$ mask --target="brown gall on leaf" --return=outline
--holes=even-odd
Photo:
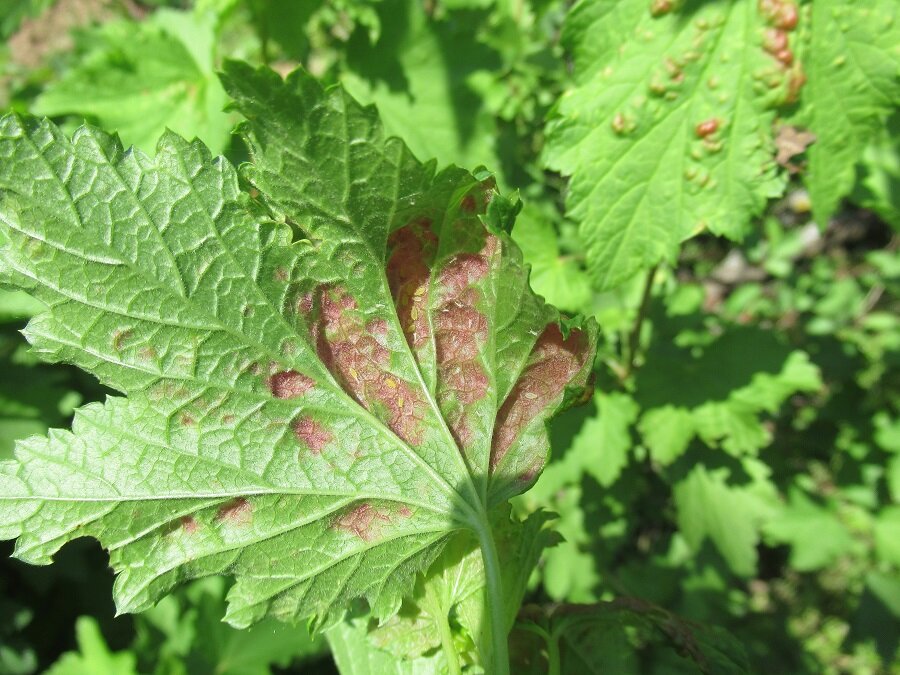
[[[248,525],[252,520],[253,505],[245,498],[241,497],[229,501],[218,509],[215,519],[218,522],[226,522],[235,525]]]
[[[671,12],[675,9],[675,4],[674,0],[653,0],[650,5],[650,12],[653,17],[657,17],[662,16]]]
[[[795,29],[797,25],[799,16],[796,3],[784,0],[759,0],[758,5],[759,11],[767,22],[771,25],[782,30],[791,31]]]
[[[421,440],[421,423],[426,405],[419,390],[386,370],[390,360],[390,352],[380,339],[384,336],[370,333],[356,312],[356,302],[342,287],[321,287],[315,296],[319,316],[311,325],[311,337],[320,358],[348,393],[365,408],[380,418],[401,439],[412,445],[417,445]]]
[[[295,398],[301,396],[311,389],[315,383],[311,378],[293,370],[279,372],[274,374],[268,378],[267,383],[269,389],[276,398],[285,399]]]
[[[789,45],[789,37],[787,32],[780,28],[771,28],[766,31],[763,41],[763,49],[784,67],[787,68],[793,64],[794,56]]]
[[[763,41],[763,46],[766,52],[770,54],[775,55],[789,48],[789,41],[787,33],[783,29],[771,28],[766,30]]]
[[[584,366],[591,350],[585,335],[581,330],[572,330],[568,338],[564,338],[557,323],[552,323],[546,327],[533,348],[529,363],[498,412],[492,444],[491,469],[495,469],[526,427],[541,412],[563,396],[567,384]]]
[[[313,454],[318,455],[333,438],[331,434],[319,423],[310,417],[306,416],[301,416],[292,423],[292,429],[296,438],[310,450]]]
[[[369,503],[362,503],[341,514],[331,525],[332,529],[341,530],[352,534],[364,541],[369,542],[378,537],[378,526],[390,522],[390,517],[377,509]]]
[[[719,128],[720,123],[718,119],[712,117],[711,119],[705,120],[699,123],[695,127],[695,135],[699,138],[703,139],[708,137],[715,133]]]

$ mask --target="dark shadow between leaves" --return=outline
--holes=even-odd
[[[660,300],[655,300],[650,311],[650,317],[656,330],[651,346],[646,355],[645,361],[637,373],[635,398],[644,410],[675,403],[683,407],[692,408],[707,402],[725,400],[734,391],[750,384],[754,376],[761,373],[778,374],[792,350],[788,344],[773,332],[751,326],[729,325],[718,336],[710,336],[708,328],[696,317],[667,316]],[[688,331],[708,344],[691,348],[677,344],[680,336],[683,340]]]

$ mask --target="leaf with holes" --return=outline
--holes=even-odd
[[[241,627],[268,616],[333,624],[353,599],[366,598],[375,617],[389,617],[454,532],[470,529],[481,543],[495,626],[504,625],[501,575],[490,524],[495,509],[533,484],[548,455],[546,421],[556,410],[586,394],[595,343],[595,324],[572,325],[530,291],[520,253],[507,234],[515,208],[494,190],[489,178],[418,162],[399,139],[385,137],[374,109],[361,107],[340,88],[324,89],[302,71],[289,77],[230,63],[222,80],[243,116],[252,158],[245,174],[253,192],[242,194],[235,168],[200,144],[166,133],[152,158],[89,126],[68,139],[52,124],[9,115],[0,122],[0,178],[5,279],[35,295],[50,308],[30,322],[26,336],[47,360],[75,363],[125,395],[79,409],[71,429],[20,442],[16,460],[0,463],[0,538],[17,538],[17,557],[45,564],[66,541],[86,535],[102,541],[118,574],[114,592],[120,611],[141,611],[184,579],[227,572],[237,579],[228,596],[227,620]],[[494,654],[505,652],[505,636],[494,635]]]

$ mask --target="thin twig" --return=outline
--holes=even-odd
[[[625,372],[626,377],[634,371],[637,354],[640,344],[641,331],[649,305],[653,285],[658,265],[655,265],[648,271],[641,301],[635,321],[629,336],[626,366]]]

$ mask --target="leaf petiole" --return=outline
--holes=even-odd
[[[487,671],[495,675],[509,675],[509,664],[504,595],[502,577],[499,558],[490,527],[486,517],[479,525],[477,532],[485,569],[488,613],[485,618],[491,651],[485,665]]]

